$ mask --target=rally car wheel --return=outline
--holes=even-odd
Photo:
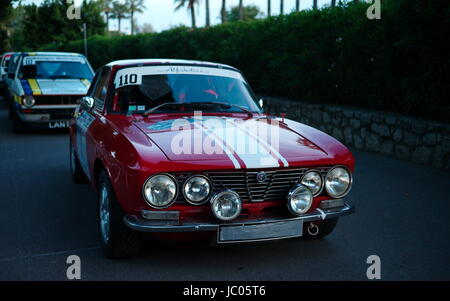
[[[9,100],[8,103],[8,118],[11,119],[12,119],[13,115],[13,108],[11,103],[10,102]]]
[[[135,256],[139,254],[141,245],[141,240],[140,233],[133,231],[126,226],[123,221],[124,213],[120,206],[118,201],[115,196],[107,173],[103,170],[99,175],[98,188],[98,214],[99,238],[102,249],[106,257],[111,258],[125,258]]]
[[[14,110],[14,106],[13,108],[14,103],[10,96],[8,92],[7,92],[5,96],[5,101],[7,102],[9,110],[8,115],[8,116],[11,120],[13,118]]]
[[[335,228],[337,223],[337,219],[329,219],[322,221],[319,223],[306,223],[304,226],[302,238],[307,239],[317,239],[322,238],[330,234]]]
[[[20,118],[17,113],[15,108],[12,108],[12,115],[13,125],[13,129],[15,133],[23,133],[27,130],[27,126],[26,125]]]
[[[72,142],[70,141],[69,151],[70,155],[70,169],[72,177],[73,182],[77,184],[83,184],[87,182],[87,180],[81,167],[79,160],[76,155]]]

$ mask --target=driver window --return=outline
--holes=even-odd
[[[99,110],[103,110],[104,105],[106,98],[107,91],[109,82],[110,69],[109,68],[107,69],[103,69],[97,82],[92,95],[95,101],[94,105],[95,109]]]
[[[10,61],[8,68],[8,71],[9,75],[15,75],[16,68],[18,64],[18,62],[20,58],[19,56],[14,56]]]

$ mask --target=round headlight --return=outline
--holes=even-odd
[[[228,221],[234,219],[239,216],[242,207],[242,203],[240,198],[238,194],[231,190],[222,191],[217,193],[212,197],[211,202],[211,208],[213,213],[217,218],[221,220]]]
[[[151,177],[146,181],[143,187],[143,194],[145,199],[150,206],[158,209],[165,208],[169,206],[175,201],[177,194],[177,186],[174,178],[168,175],[164,174],[159,174]]]
[[[305,173],[301,180],[301,184],[302,184],[309,188],[314,196],[319,195],[322,190],[323,186],[323,182],[322,177],[318,171],[307,171],[309,172]]]
[[[199,205],[208,199],[211,190],[211,186],[208,180],[203,176],[191,176],[184,184],[183,189],[183,193],[187,201],[195,205]]]
[[[331,197],[337,198],[342,197],[349,192],[351,187],[352,179],[350,172],[346,168],[342,167],[335,167],[330,169],[327,174],[325,180],[325,186],[326,190]]]
[[[310,209],[313,200],[313,196],[311,190],[306,186],[302,184],[298,184],[293,187],[288,194],[287,201],[288,208],[293,214],[300,215],[306,213]]]
[[[35,100],[33,96],[26,96],[25,98],[24,96],[22,103],[23,101],[23,105],[27,107],[31,107],[35,104]]]

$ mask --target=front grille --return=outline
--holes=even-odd
[[[27,114],[49,115],[49,119],[47,120],[68,120],[72,118],[74,113],[75,109],[71,108],[57,108],[47,109],[34,108],[30,109],[26,109],[28,110]]]
[[[67,120],[71,119],[73,114],[72,115],[73,111],[72,113],[64,113],[50,114],[50,120]]]
[[[257,181],[256,176],[260,171],[251,170],[245,171],[218,171],[204,172],[204,174],[209,177],[213,185],[213,192],[227,189],[231,189],[238,193],[244,202],[272,201],[285,199],[286,195],[294,184],[299,183],[303,174],[312,168],[285,168],[287,169],[269,170],[264,170],[268,178],[262,184]],[[181,190],[184,182],[191,174],[176,175]],[[320,171],[324,177],[331,167],[317,167],[316,169]],[[178,201],[183,201],[183,197],[181,193],[178,198]]]
[[[75,104],[79,104],[79,99],[82,97],[78,95],[54,95],[56,96],[48,95],[37,95],[39,96],[34,96],[36,103],[36,105],[60,105]]]

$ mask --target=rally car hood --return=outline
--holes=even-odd
[[[197,161],[228,160],[237,168],[263,168],[286,167],[297,161],[329,159],[334,155],[312,141],[311,137],[308,139],[297,130],[290,127],[285,123],[277,119],[262,118],[205,117],[200,121],[190,117],[155,120],[143,119],[137,120],[133,123],[142,131],[157,145],[170,161]]]
[[[29,86],[33,93],[33,94],[52,95],[82,95],[86,94],[90,84],[89,80],[83,79],[38,79],[32,80],[22,81],[22,85],[26,91]]]

